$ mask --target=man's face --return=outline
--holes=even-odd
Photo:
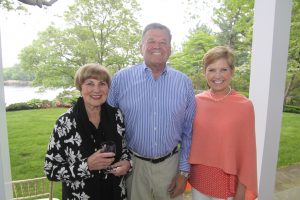
[[[171,53],[170,37],[166,31],[159,29],[153,29],[148,31],[147,31],[144,36],[141,47],[141,54],[143,55],[145,63],[148,67],[159,67],[164,68],[167,61]]]

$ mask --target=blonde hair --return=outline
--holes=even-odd
[[[226,60],[229,66],[233,71],[234,69],[234,54],[233,50],[229,47],[225,46],[216,46],[208,51],[204,56],[202,60],[203,68],[205,72],[208,65],[209,65],[222,58]]]
[[[85,80],[92,78],[96,79],[100,81],[104,81],[110,86],[111,81],[111,77],[108,70],[105,67],[95,63],[92,63],[81,66],[76,72],[75,75],[75,80],[74,80],[76,88],[80,91],[81,91],[81,87]]]

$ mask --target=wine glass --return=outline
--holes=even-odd
[[[114,141],[104,141],[106,142],[102,142],[100,146],[100,147],[102,150],[102,152],[111,152],[116,153],[116,145]]]
[[[106,141],[102,143],[101,143],[100,147],[103,153],[104,152],[111,152],[116,154],[116,145],[114,141]],[[113,167],[109,166],[108,166],[105,171],[107,172],[105,173],[110,173],[114,170]]]

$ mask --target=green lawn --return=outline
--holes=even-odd
[[[45,154],[47,149],[47,145],[49,141],[50,135],[54,126],[56,120],[60,115],[66,111],[66,108],[61,108],[59,109],[50,109],[28,110],[11,112],[7,112],[7,117],[8,135],[11,167],[12,179],[16,180],[32,178],[44,176],[43,170]],[[54,191],[55,197],[61,198],[61,183],[55,183],[54,187]]]
[[[12,177],[13,180],[25,179],[43,176],[43,167],[44,159],[50,135],[55,122],[59,115],[66,111],[65,107],[58,109],[49,109],[31,110],[11,112],[7,112],[8,136],[10,149],[10,153]],[[278,168],[300,162],[300,150],[299,146],[300,140],[300,114],[283,113],[283,116],[281,137],[279,151]],[[61,188],[60,183],[55,183],[55,197],[61,198]]]
[[[278,167],[282,167],[297,163],[300,163],[300,150],[299,145],[300,147],[300,114],[286,113],[283,114],[282,126],[279,149],[279,155],[277,165]]]

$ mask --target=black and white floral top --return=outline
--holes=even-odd
[[[131,160],[130,155],[127,149],[124,136],[125,132],[123,117],[119,109],[111,107],[105,102],[101,107],[101,122],[98,129],[89,122],[83,100],[81,96],[75,105],[58,118],[53,130],[48,147],[45,159],[44,171],[49,180],[62,182],[62,199],[67,200],[96,200],[101,199],[106,200],[125,200],[126,196],[125,181],[124,177],[117,177],[102,170],[92,171],[88,169],[87,158],[96,151],[100,149],[101,142],[106,141],[113,141],[117,144],[117,149],[115,158],[115,162],[122,160]]]

